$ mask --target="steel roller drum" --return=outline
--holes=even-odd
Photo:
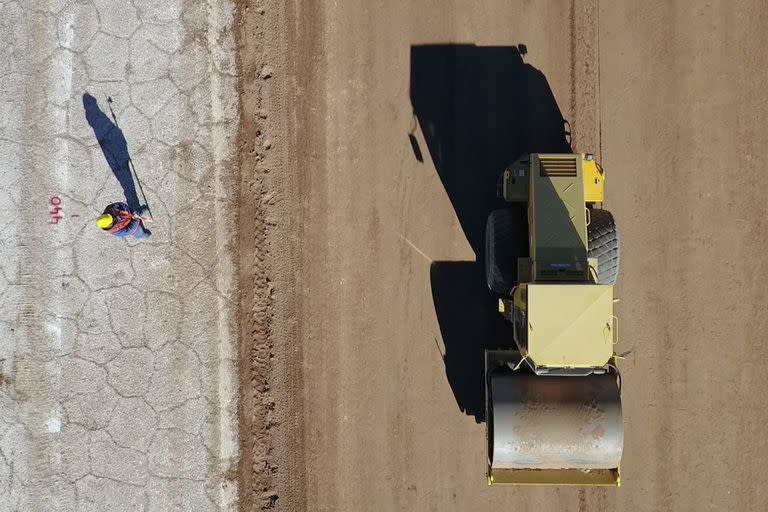
[[[623,434],[620,395],[616,376],[608,374],[578,377],[541,376],[520,372],[493,372],[491,376],[492,442],[492,468],[519,469],[595,469],[618,468],[622,456]]]

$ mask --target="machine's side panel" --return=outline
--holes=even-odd
[[[601,168],[594,159],[592,155],[583,154],[581,159],[583,168],[584,179],[585,201],[591,203],[603,202],[604,198],[604,185],[605,179],[604,174]]]
[[[588,281],[587,248],[587,234],[582,161],[580,155],[557,155],[531,154],[532,170],[530,178],[530,191],[529,216],[531,243],[530,247],[534,279],[538,281]]]
[[[529,198],[530,164],[530,158],[526,157],[515,162],[506,169],[502,175],[501,188],[501,195],[507,202],[527,202]]]

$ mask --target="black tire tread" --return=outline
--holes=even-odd
[[[517,261],[514,252],[514,248],[519,236],[518,222],[514,216],[514,212],[510,209],[498,209],[491,212],[487,220],[486,229],[486,241],[485,256],[486,278],[488,288],[495,293],[503,295],[509,295],[516,284],[517,270]]]
[[[619,273],[620,255],[620,240],[614,217],[608,210],[600,209],[591,209],[590,214],[590,223],[588,227],[588,256],[598,259],[598,267],[597,280],[598,284],[615,284]]]

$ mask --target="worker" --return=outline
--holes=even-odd
[[[103,213],[96,219],[96,225],[113,236],[124,237],[133,235],[136,238],[144,238],[151,235],[150,230],[144,227],[145,215],[150,210],[145,206],[140,207],[138,212],[132,212],[126,203],[119,202],[108,205],[105,209]]]

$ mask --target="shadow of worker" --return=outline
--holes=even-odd
[[[123,189],[127,203],[131,211],[140,211],[140,202],[136,190],[135,183],[129,165],[130,158],[126,140],[121,129],[101,110],[96,99],[86,92],[83,96],[83,104],[85,111],[86,120],[93,130],[99,144],[110,168]]]
[[[522,155],[534,152],[571,152],[563,117],[545,77],[539,70],[524,62],[517,46],[495,46],[483,47],[467,44],[414,45],[411,49],[411,102],[437,173],[453,206],[463,231],[476,256],[476,261],[453,261],[433,262],[430,273],[433,299],[445,348],[444,361],[447,379],[460,409],[480,422],[484,420],[484,349],[508,348],[513,345],[511,324],[497,313],[497,297],[485,285],[485,229],[488,216],[495,208],[512,208],[519,226],[515,229],[521,234],[513,251],[517,257],[528,256],[526,205],[505,203],[495,195],[499,178],[504,169]],[[414,148],[415,159],[421,161],[421,149]],[[410,143],[414,147],[414,138],[409,136]]]

